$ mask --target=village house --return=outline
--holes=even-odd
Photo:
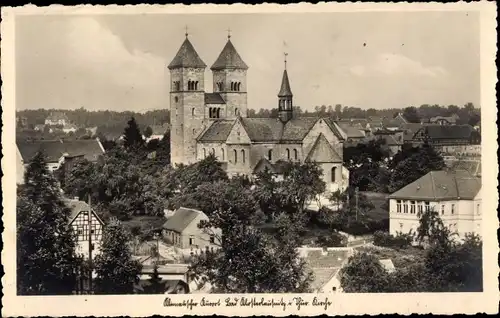
[[[481,178],[473,175],[466,171],[449,171],[432,171],[389,196],[390,222],[390,233],[395,235],[399,232],[406,233],[415,233],[419,226],[419,213],[431,209],[436,210],[443,222],[453,233],[457,233],[462,239],[466,233],[481,234]]]
[[[198,210],[181,207],[167,220],[163,226],[163,237],[172,243],[176,247],[183,249],[202,250],[208,247],[214,247],[218,241],[218,237],[220,236],[220,230],[214,229],[200,229],[198,226],[201,221],[209,221],[208,216],[203,212]]]
[[[404,117],[402,113],[398,113],[395,117],[391,119],[387,118],[384,118],[383,123],[383,127],[388,130],[399,130],[401,126],[408,123],[408,120]]]
[[[102,235],[104,223],[95,211],[85,202],[81,201],[77,199],[69,199],[65,200],[66,205],[70,208],[71,211],[69,225],[72,229],[76,238],[76,253],[80,255],[85,259],[89,259],[90,252],[92,252],[92,256],[93,258],[100,253],[100,249],[102,242]]]
[[[47,167],[49,171],[54,171],[64,167],[65,163],[70,164],[74,158],[83,158],[92,162],[97,162],[105,152],[104,148],[98,139],[92,140],[49,140],[17,141],[16,166],[17,183],[21,185],[24,181],[24,171],[38,151],[43,151],[46,157],[47,163]]]
[[[52,126],[64,126],[68,124],[69,124],[69,120],[67,116],[64,112],[57,111],[55,112],[51,112],[47,118],[45,120],[45,125]]]
[[[444,116],[438,116],[432,117],[429,119],[429,123],[433,124],[442,125],[455,125],[459,117],[457,114],[452,114],[454,115],[446,117]]]
[[[472,152],[480,152],[481,137],[479,132],[469,125],[428,125],[419,129],[415,134],[413,138],[413,144],[420,144],[427,142],[442,153],[450,154]],[[470,146],[480,146],[478,147],[468,147]]]
[[[162,125],[155,125],[151,126],[152,131],[152,135],[144,139],[148,142],[154,139],[161,140],[164,138],[165,134],[169,129],[169,125],[168,124],[164,124]]]

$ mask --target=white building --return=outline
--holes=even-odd
[[[390,202],[390,233],[394,235],[398,232],[408,233],[417,231],[419,224],[418,213],[428,209],[433,209],[438,212],[445,225],[453,232],[463,238],[466,233],[475,233],[481,235],[481,178],[473,175],[466,171],[432,171],[389,196]]]

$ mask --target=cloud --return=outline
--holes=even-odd
[[[420,62],[411,59],[401,54],[385,53],[378,55],[368,66],[360,65],[351,66],[350,71],[353,75],[360,76],[414,76],[433,77],[437,77],[446,75],[446,71],[443,67],[425,66]]]

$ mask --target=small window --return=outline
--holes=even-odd
[[[403,227],[403,223],[399,223],[400,229],[404,228]]]
[[[179,99],[176,95],[174,98],[174,99],[176,103],[180,100]]]
[[[272,158],[272,149],[269,149],[268,152],[268,160],[270,160],[271,162]]]
[[[195,114],[195,108],[192,108],[192,113],[191,111],[193,117]]]
[[[189,245],[191,245],[189,246],[194,245],[195,241],[194,236],[190,236],[189,241]]]
[[[214,235],[211,235],[210,238],[210,242],[211,244],[215,244],[215,239]]]
[[[425,201],[425,210],[427,213],[430,209],[430,202],[429,201]]]
[[[291,159],[290,152],[290,151],[287,147],[286,152],[288,161],[289,160]]]
[[[403,205],[403,211],[406,215],[408,212],[408,205],[406,201]]]
[[[242,163],[245,163],[245,158],[246,160],[245,155],[245,150],[242,149],[241,152],[242,159]]]
[[[455,204],[452,204],[451,207],[451,214],[453,215],[455,212]]]
[[[416,204],[415,206],[416,202],[414,201],[410,201],[410,212],[411,214],[415,214],[416,210]]]
[[[396,206],[396,211],[397,213],[401,213],[402,212],[401,207],[401,200],[397,200],[396,203],[397,201]]]
[[[234,112],[236,117],[237,116],[239,115],[239,111],[238,108],[235,108]]]
[[[220,110],[222,109],[218,108],[217,107],[216,113],[216,117],[219,118],[220,118]]]
[[[480,204],[477,204],[476,209],[476,213],[477,215],[481,215],[481,213]]]
[[[222,153],[221,158],[223,160],[225,160],[225,152],[223,148],[221,150],[221,155]]]
[[[203,158],[207,157],[206,156],[206,150],[207,149],[203,148]]]
[[[215,155],[215,150],[213,147],[211,150],[211,154]]]
[[[298,160],[298,153],[297,149],[294,149],[294,159],[297,160]]]
[[[441,205],[441,215],[444,215],[445,213],[445,205],[443,205],[445,204]]]
[[[194,128],[192,131],[193,135],[195,135],[196,131]]]
[[[195,84],[194,89],[197,90],[198,90],[198,83],[200,82],[196,81]]]
[[[336,175],[335,177],[336,171],[336,167],[332,167],[331,170],[331,182],[336,182]]]
[[[238,161],[237,154],[237,150],[235,149],[233,150],[234,156],[234,163],[237,163]]]

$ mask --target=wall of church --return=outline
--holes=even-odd
[[[233,176],[237,174],[244,174],[249,175],[252,173],[252,169],[255,164],[256,163],[252,164],[251,159],[251,146],[247,145],[227,144],[228,163],[227,170],[228,175]]]
[[[343,191],[347,188],[348,184],[348,178],[344,177],[342,163],[321,163],[320,166],[323,171],[322,179],[326,185],[326,190],[329,192],[333,192],[339,190]]]
[[[252,142],[251,141],[246,131],[241,122],[242,121],[236,120],[233,126],[231,131],[228,136],[227,140],[227,144],[249,144]]]
[[[320,134],[323,134],[331,145],[332,145],[341,158],[343,158],[343,143],[341,143],[336,135],[332,131],[328,125],[323,119],[319,119],[310,131],[306,136],[303,141],[303,150],[306,157]]]
[[[218,161],[222,162],[226,162],[228,158],[227,157],[227,148],[225,144],[226,143],[198,143],[197,146],[197,159],[198,161],[202,160],[206,157],[211,153],[214,153]]]

